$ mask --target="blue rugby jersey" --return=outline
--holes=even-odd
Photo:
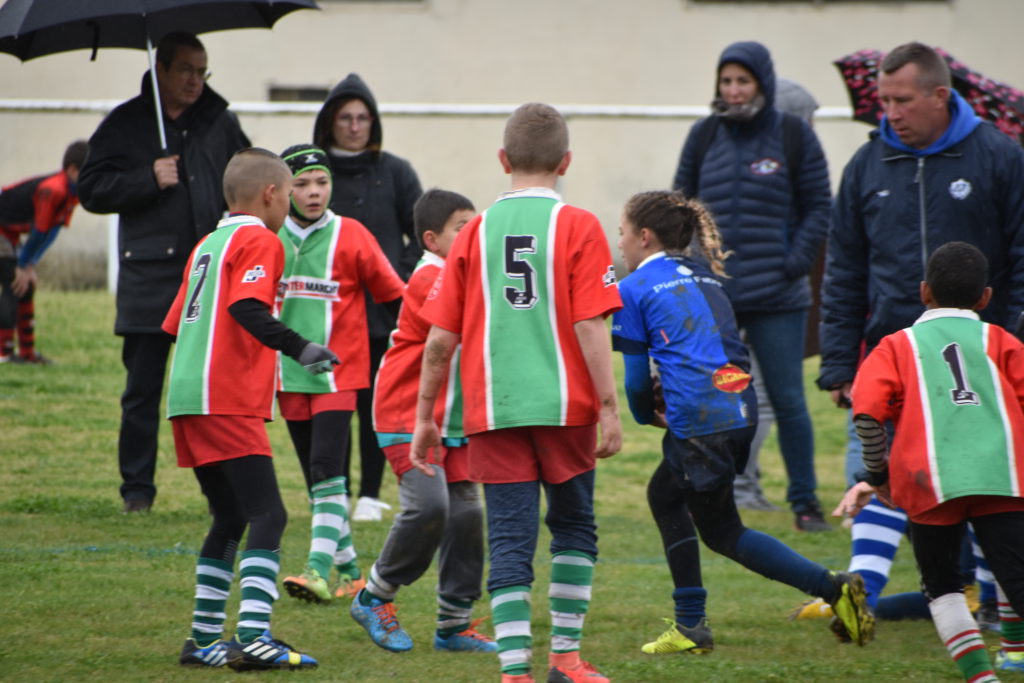
[[[612,328],[614,350],[627,354],[644,354],[654,359],[660,373],[666,406],[666,420],[674,435],[684,438],[720,432],[756,424],[756,399],[749,375],[749,355],[740,338],[731,305],[720,281],[703,265],[684,256],[660,252],[645,259],[635,271],[619,283],[624,309],[614,314]]]

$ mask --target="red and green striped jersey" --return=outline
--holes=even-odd
[[[362,389],[370,386],[370,358],[364,287],[377,303],[391,301],[401,296],[404,284],[390,264],[373,235],[357,220],[337,216],[329,209],[320,220],[304,228],[288,217],[279,235],[285,251],[285,269],[281,287],[280,320],[308,340],[328,346],[338,356],[340,363],[332,372],[312,376],[291,358],[282,357],[280,368],[280,391],[315,394]]]
[[[235,302],[251,298],[273,306],[284,263],[284,255],[280,240],[257,218],[250,215],[235,215],[220,221],[216,229],[195,246],[184,273],[183,282],[161,328],[177,337],[168,384],[168,416],[191,415],[236,415],[271,419],[277,353],[261,343],[240,325],[226,309]]]
[[[853,387],[853,414],[868,414],[880,422],[892,419],[896,429],[889,460],[890,482],[894,502],[905,509],[911,518],[944,502],[961,496],[982,495],[1022,497],[1024,480],[1024,345],[1002,328],[981,322],[974,312],[961,309],[931,309],[912,326],[884,338],[861,365]]]
[[[406,287],[396,329],[391,334],[389,348],[383,358],[377,375],[374,396],[374,430],[380,434],[412,434],[414,430],[421,367],[425,342],[431,326],[421,315],[422,306],[444,264],[444,259],[426,250],[413,272]],[[459,348],[450,361],[447,377],[440,390],[435,408],[435,419],[444,438],[460,438],[464,436],[462,421],[463,406],[459,378]]]
[[[466,225],[455,240],[445,267],[421,312],[430,323],[461,335],[461,365],[466,435],[516,426],[579,426],[597,423],[599,403],[573,327],[576,322],[609,314],[621,308],[608,242],[598,221],[590,212],[564,204],[556,193],[546,188],[532,188],[504,194],[492,207]]]

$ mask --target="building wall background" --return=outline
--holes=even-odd
[[[214,89],[231,102],[266,102],[270,86],[330,87],[352,70],[361,74],[381,103],[462,103],[513,104],[536,99],[554,104],[703,105],[711,100],[717,55],[731,41],[753,39],[770,47],[778,73],[806,85],[822,106],[848,106],[847,94],[832,60],[861,48],[887,49],[913,39],[940,46],[982,73],[1024,88],[1024,60],[1020,60],[1018,39],[1024,16],[1022,0],[699,2],[692,0],[363,0],[320,0],[322,12],[300,11],[283,18],[273,31],[246,30],[204,34]],[[669,184],[683,140],[692,121],[577,119],[569,121],[574,162],[561,187],[567,201],[594,210],[614,240],[621,205],[632,192]],[[503,118],[390,117],[383,119],[385,149],[411,160],[425,187],[438,186],[463,192],[483,209],[507,183],[496,160]],[[0,54],[0,99],[127,99],[137,94],[147,59],[142,51],[107,50],[91,63],[83,50],[26,62]],[[65,145],[74,138],[89,136],[102,118],[94,114],[0,114],[0,185],[57,168]],[[277,151],[310,138],[314,116],[241,116],[243,127],[255,144]],[[870,127],[853,121],[818,122],[816,129],[825,147],[834,186],[850,154],[865,140]],[[71,229],[54,245],[53,254],[105,251],[106,219],[78,210]]]

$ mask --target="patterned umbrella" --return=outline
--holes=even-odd
[[[1024,92],[1006,84],[987,77],[970,68],[940,48],[934,48],[946,61],[951,71],[953,86],[964,98],[982,119],[992,122],[996,127],[1019,143],[1024,145]],[[854,110],[853,119],[877,126],[883,115],[877,94],[878,67],[886,54],[878,50],[864,49],[833,61],[843,77]]]

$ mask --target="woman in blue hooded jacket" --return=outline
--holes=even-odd
[[[789,479],[787,499],[796,517],[796,528],[808,531],[828,530],[815,491],[813,431],[804,396],[802,370],[804,340],[811,295],[808,274],[827,232],[830,194],[826,160],[816,136],[807,123],[774,107],[776,80],[769,51],[758,42],[740,42],[727,46],[719,58],[712,115],[695,123],[685,142],[672,187],[701,200],[711,210],[720,229],[725,247],[733,253],[726,262],[727,277],[725,286],[742,329],[763,372],[766,389],[777,420],[779,443]]]

